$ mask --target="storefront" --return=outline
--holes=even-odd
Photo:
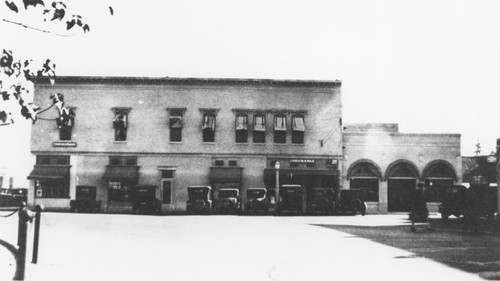
[[[338,159],[315,159],[293,158],[270,158],[267,162],[269,167],[264,169],[264,182],[267,189],[270,190],[271,194],[274,194],[276,186],[276,175],[278,172],[279,181],[279,185],[292,184],[296,184],[302,186],[302,195],[303,209],[307,212],[309,203],[308,198],[312,198],[312,190],[315,188],[332,188],[338,191],[339,185]],[[279,162],[279,169],[276,168],[276,162]]]

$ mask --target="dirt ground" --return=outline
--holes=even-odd
[[[477,232],[468,229],[464,232],[462,228],[462,220],[458,218],[451,218],[446,221],[437,218],[430,221],[435,230],[430,231],[423,225],[417,225],[417,232],[411,232],[409,226],[358,226],[336,225],[320,225],[322,226],[338,230],[383,244],[406,250],[415,254],[414,256],[400,258],[423,257],[469,272],[477,274],[481,277],[488,280],[500,280],[500,221],[483,219],[478,222]]]

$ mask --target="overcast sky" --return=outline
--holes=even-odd
[[[372,0],[312,1],[263,1],[207,0],[160,1],[146,0],[94,1],[72,0],[67,2],[74,12],[79,12],[90,25],[91,33],[64,37],[28,30],[0,21],[2,45],[22,57],[50,58],[57,63],[57,75],[188,77],[296,79],[342,80],[343,122],[382,122],[399,123],[400,131],[408,133],[457,133],[462,135],[462,155],[474,155],[475,144],[479,139],[485,155],[495,149],[496,138],[500,138],[499,114],[500,102],[498,84],[500,68],[500,1],[376,1]],[[108,6],[113,6],[114,16],[110,14]]]

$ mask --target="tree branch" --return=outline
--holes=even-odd
[[[75,34],[67,35],[63,34],[55,33],[51,31],[37,28],[30,26],[28,26],[24,24],[17,22],[11,21],[6,19],[2,19],[2,21],[13,24],[21,26],[25,28],[30,29],[41,32],[46,33],[47,33],[59,36],[66,37],[74,36],[76,33]]]

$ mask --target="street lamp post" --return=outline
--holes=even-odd
[[[275,165],[276,173],[276,184],[275,193],[276,191],[275,200],[276,204],[275,209],[276,214],[278,214],[279,198],[280,200],[279,191],[279,173],[280,165],[279,161],[276,161]]]

